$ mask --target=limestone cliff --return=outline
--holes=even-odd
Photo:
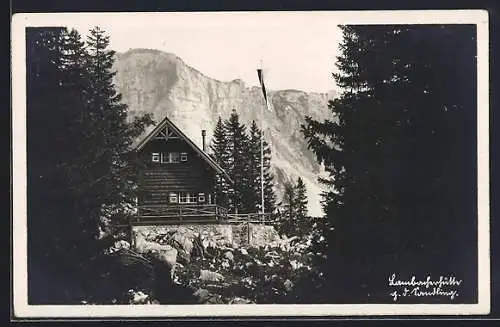
[[[166,115],[196,143],[201,145],[201,129],[207,130],[208,146],[218,117],[228,118],[231,110],[236,109],[240,115],[242,122],[248,125],[254,119],[260,124],[260,116],[261,108],[264,104],[260,87],[247,87],[241,79],[225,82],[211,78],[184,63],[182,59],[173,54],[151,49],[134,49],[121,54],[117,54],[115,83],[129,109],[132,116],[147,112],[152,114],[157,122],[161,121]],[[317,216],[322,214],[319,202],[322,186],[317,182],[317,178],[322,171],[315,159],[313,153],[307,149],[305,141],[300,132],[300,125],[304,120],[305,114],[321,120],[328,117],[327,101],[335,96],[333,92],[329,94],[319,93],[308,93],[297,90],[285,90],[275,91],[271,90],[269,95],[272,103],[272,111],[264,110],[264,131],[266,140],[270,143],[273,155],[272,163],[276,178],[276,186],[280,195],[283,182],[291,178],[296,179],[299,175],[304,179],[308,192],[310,214]]]

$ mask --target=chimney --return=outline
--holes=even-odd
[[[202,149],[205,153],[206,149],[206,143],[205,139],[206,135],[206,130],[202,130]]]

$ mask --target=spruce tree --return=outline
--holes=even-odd
[[[271,149],[268,143],[264,139],[263,144],[263,152],[264,158],[263,162],[264,168],[263,167],[264,185],[264,198],[265,212],[273,214],[275,213],[276,205],[276,200],[274,180],[274,176],[271,169]]]
[[[296,206],[295,197],[296,199],[295,190],[295,186],[293,182],[287,180],[284,184],[283,198],[281,202],[282,206],[282,210],[280,218],[279,231],[284,234],[288,236],[292,235],[296,235],[297,230],[296,225],[295,215],[296,211]]]
[[[295,197],[295,215],[296,219],[302,222],[306,221],[308,215],[308,211],[307,206],[308,202],[306,192],[306,188],[302,178],[298,177],[295,185],[295,189],[294,193]]]
[[[280,218],[281,222],[279,230],[286,235],[300,236],[307,235],[310,231],[312,226],[308,218],[306,188],[301,177],[298,177],[296,183],[289,181],[284,184],[284,190],[281,204],[282,210]]]
[[[241,213],[247,213],[251,205],[247,200],[247,196],[249,192],[248,165],[248,137],[246,131],[246,126],[239,121],[239,116],[235,110],[233,110],[228,120],[226,120],[224,124],[227,139],[228,161],[228,171],[234,182],[233,187],[229,189],[228,193],[229,201],[229,207],[231,211]]]
[[[250,178],[252,185],[252,191],[251,200],[255,209],[256,210],[261,211],[262,202],[261,165],[261,137],[263,138],[262,132],[258,127],[256,122],[252,121],[249,133],[249,156],[250,166],[249,170],[250,174]],[[262,140],[263,156],[263,162],[264,192],[264,211],[267,213],[271,213],[275,212],[276,200],[274,189],[274,177],[271,168],[271,149],[268,143],[264,140]]]
[[[28,101],[27,105],[28,204],[28,247],[29,267],[35,281],[41,269],[48,269],[47,274],[54,276],[54,280],[77,279],[80,284],[88,277],[81,268],[93,256],[99,253],[100,244],[98,240],[102,208],[108,206],[121,206],[133,197],[131,185],[135,176],[132,161],[128,161],[131,142],[152,122],[148,115],[129,124],[126,120],[126,107],[121,104],[112,84],[112,53],[106,50],[108,40],[99,29],[93,31],[90,45],[86,49],[77,31],[62,29],[32,28],[27,31],[27,83]],[[30,282],[30,297],[36,301],[50,303],[75,300],[77,296],[70,285],[66,293],[75,298],[68,298],[60,284],[48,285],[53,289],[50,294],[33,294],[44,281]]]
[[[347,289],[355,302],[365,298],[369,292],[374,298],[385,299],[386,289],[379,282],[391,273],[391,267],[397,266],[413,273],[430,274],[429,266],[438,275],[442,271],[454,271],[469,275],[475,269],[473,259],[470,265],[460,264],[460,258],[476,256],[468,249],[474,246],[469,242],[467,246],[461,240],[475,241],[475,233],[468,234],[467,229],[474,229],[475,222],[461,213],[469,211],[473,191],[466,185],[475,179],[473,160],[469,160],[475,146],[475,32],[473,26],[342,26],[343,38],[337,63],[338,71],[334,76],[338,86],[343,89],[341,96],[328,104],[332,117],[322,122],[307,117],[303,130],[310,149],[317,155],[318,161],[324,164],[331,178],[321,179],[329,187],[324,196],[324,210],[333,229],[328,235],[328,264],[330,268],[325,270],[334,289],[326,290],[328,294],[341,294]]]
[[[211,148],[211,156],[224,170],[228,170],[229,166],[228,161],[228,150],[227,141],[224,124],[221,117],[219,116],[214,132],[210,148]],[[223,176],[218,173],[216,177],[215,190],[215,195],[216,203],[224,207],[228,207],[228,197],[229,187],[228,183]]]
[[[46,29],[36,28],[27,28],[26,34],[27,64],[27,166],[28,226],[28,259],[37,258],[43,261],[62,253],[64,248],[59,241],[61,237],[61,230],[58,223],[64,210],[62,202],[60,207],[56,206],[57,196],[65,194],[60,191],[66,187],[64,180],[57,176],[63,172],[57,170],[57,163],[64,154],[64,148],[59,150],[59,142],[64,141],[62,131],[58,130],[65,122],[65,114],[62,109],[61,88],[62,73],[60,68],[62,55],[61,50],[65,29],[61,28]]]
[[[98,198],[97,205],[102,208],[102,205],[112,205],[118,203],[133,203],[135,195],[133,191],[133,182],[136,177],[136,167],[131,157],[130,148],[136,138],[141,135],[145,127],[153,123],[150,114],[135,118],[132,122],[128,123],[127,116],[127,106],[121,102],[121,94],[117,94],[113,81],[116,72],[112,70],[115,52],[108,49],[109,43],[109,37],[98,26],[90,31],[87,43],[87,65],[90,78],[90,100],[88,106],[88,123],[93,126],[94,131],[86,140],[88,146],[93,146],[94,151],[93,158],[93,165],[90,178],[92,182],[89,186]]]
[[[249,157],[249,167],[248,171],[250,183],[251,190],[248,201],[250,202],[255,211],[261,211],[261,148],[260,150],[261,135],[260,131],[255,121],[252,121],[249,132],[249,151],[248,149]]]

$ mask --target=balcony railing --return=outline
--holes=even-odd
[[[255,223],[272,222],[272,215],[269,213],[248,213],[244,214],[227,214],[226,217],[226,221],[229,223],[237,223],[235,224],[244,223]]]
[[[225,217],[228,212],[226,208],[216,205],[196,205],[187,204],[183,205],[158,205],[138,206],[138,216],[141,217],[170,218],[195,217]]]
[[[158,224],[165,223],[188,222],[220,222],[236,224],[243,223],[256,223],[271,222],[271,214],[267,213],[249,213],[241,214],[229,213],[227,208],[216,205],[196,205],[186,204],[184,205],[150,205],[137,207],[137,215],[133,220],[134,223],[153,223]]]

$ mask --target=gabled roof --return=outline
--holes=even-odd
[[[215,170],[225,178],[229,182],[233,183],[232,179],[222,167],[210,156],[206,152],[201,149],[171,121],[166,116],[157,126],[138,143],[135,147],[135,151],[139,151],[151,140],[157,135],[167,126],[177,134],[182,139],[192,147],[194,151],[198,153],[202,159],[203,159]]]

